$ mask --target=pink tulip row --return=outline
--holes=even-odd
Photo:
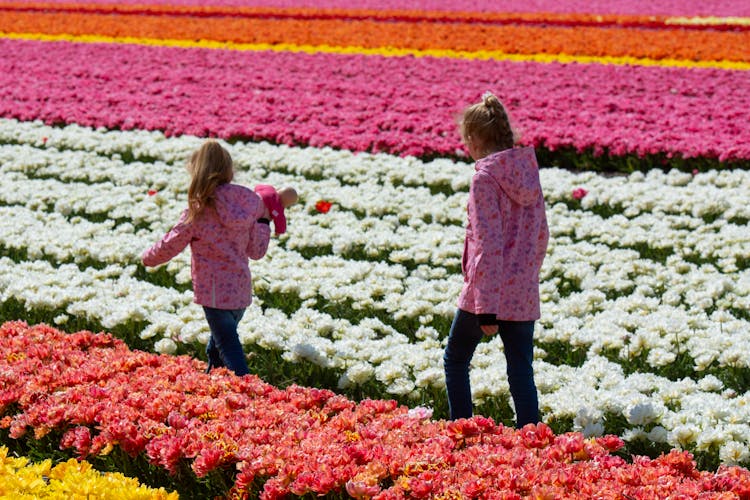
[[[587,439],[577,432],[555,436],[546,424],[529,425],[520,430],[504,428],[483,417],[451,422],[431,420],[427,410],[399,408],[393,401],[367,400],[357,404],[329,391],[292,386],[281,391],[251,375],[240,378],[223,369],[205,375],[203,363],[192,359],[132,351],[111,335],[80,332],[69,335],[44,325],[30,326],[20,321],[0,325],[0,413],[14,410],[0,420],[0,427],[9,429],[10,438],[39,438],[53,431],[64,431],[60,448],[74,449],[80,458],[105,453],[116,445],[132,456],[145,453],[151,463],[174,472],[182,460],[200,477],[218,469],[238,471],[230,494],[243,498],[257,494],[252,488],[261,488],[261,498],[280,498],[286,495],[325,494],[346,491],[351,497],[384,499],[442,497],[532,498],[750,498],[750,472],[740,467],[722,467],[715,473],[697,471],[689,453],[674,451],[655,460],[636,456],[631,464],[611,453],[624,444],[615,436]]]
[[[576,0],[561,2],[554,0],[530,0],[520,3],[513,0],[422,0],[408,4],[408,8],[420,10],[456,11],[479,12],[534,12],[657,15],[700,16],[750,16],[750,4],[744,0],[706,0],[698,2],[685,2],[677,0],[633,0],[622,2],[610,0]],[[291,7],[389,9],[404,9],[404,2],[396,0],[318,0],[314,1],[286,0],[87,0],[87,3],[153,5],[196,5],[207,6],[211,5],[244,7],[245,6]],[[44,0],[48,3],[71,3],[70,0]]]
[[[567,147],[615,156],[659,154],[717,158],[721,161],[750,160],[750,94],[750,79],[746,71],[600,65],[464,60],[441,58],[408,58],[355,55],[251,52],[124,45],[0,40],[0,116],[126,129],[162,129],[169,135],[189,134],[225,137],[241,136],[256,140],[420,156],[455,155],[460,146],[455,120],[461,107],[477,100],[485,90],[493,90],[507,104],[526,144],[543,145],[552,150]]]

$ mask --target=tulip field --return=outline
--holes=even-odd
[[[673,498],[750,499],[750,10],[748,1],[423,0],[409,4],[387,0],[57,0],[0,2],[0,498],[274,498],[443,499]],[[537,149],[551,239],[540,277],[541,319],[536,323],[534,364],[542,423],[516,430],[500,337],[487,337],[478,347],[470,372],[476,417],[448,421],[442,355],[463,280],[460,267],[472,164],[457,132],[457,115],[489,89],[505,103],[523,144]],[[189,249],[162,267],[144,268],[139,256],[173,226],[186,204],[189,179],[184,163],[208,136],[219,139],[235,160],[235,183],[296,187],[301,202],[287,210],[288,231],[272,238],[266,257],[250,263],[255,297],[238,328],[252,374],[242,378],[220,368],[206,375],[205,346],[210,335],[201,307],[192,302]]]

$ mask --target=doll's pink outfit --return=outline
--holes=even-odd
[[[284,234],[286,231],[286,224],[285,209],[281,201],[279,194],[273,186],[264,184],[260,184],[255,187],[255,191],[261,198],[268,209],[271,217],[274,223],[275,234]]]
[[[264,207],[260,197],[248,188],[233,184],[224,184],[217,187],[215,193],[215,208],[208,207],[192,223],[186,223],[187,209],[183,212],[177,224],[158,242],[143,253],[142,260],[146,266],[155,266],[166,262],[178,254],[189,244],[191,248],[191,271],[194,295],[194,302],[207,307],[231,310],[245,308],[252,302],[252,284],[248,258],[258,260],[266,254],[270,237],[270,227],[256,221],[263,216]]]
[[[498,320],[515,321],[527,321],[540,319],[539,274],[546,251],[549,235],[538,165],[533,147],[509,149],[492,154],[476,162],[468,202],[468,220],[462,262],[464,285],[457,304],[460,309],[476,314],[495,314]]]

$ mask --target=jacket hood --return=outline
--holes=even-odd
[[[222,225],[232,227],[236,226],[247,227],[251,226],[259,216],[259,210],[262,215],[261,201],[260,197],[251,190],[245,187],[234,184],[224,184],[217,187],[214,196],[216,212]]]
[[[504,192],[515,202],[523,206],[533,205],[541,195],[542,191],[539,178],[538,164],[533,147],[523,147],[521,148],[513,148],[494,153],[478,161],[475,167],[476,171],[482,171],[488,173],[499,185]]]

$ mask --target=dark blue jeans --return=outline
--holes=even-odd
[[[516,412],[516,427],[520,428],[529,423],[539,422],[538,398],[532,366],[533,356],[533,341],[534,321],[499,321],[499,333],[503,342],[507,368],[508,381]],[[450,415],[450,419],[470,418],[473,414],[469,373],[469,366],[476,348],[484,335],[480,328],[477,316],[473,314],[459,309],[454,318],[444,354],[444,365]]]
[[[208,360],[207,372],[216,367],[225,367],[232,370],[238,375],[246,375],[249,371],[242,346],[239,339],[237,328],[239,322],[244,314],[245,309],[227,310],[212,308],[204,306],[205,315],[211,332],[211,336],[206,349]]]

